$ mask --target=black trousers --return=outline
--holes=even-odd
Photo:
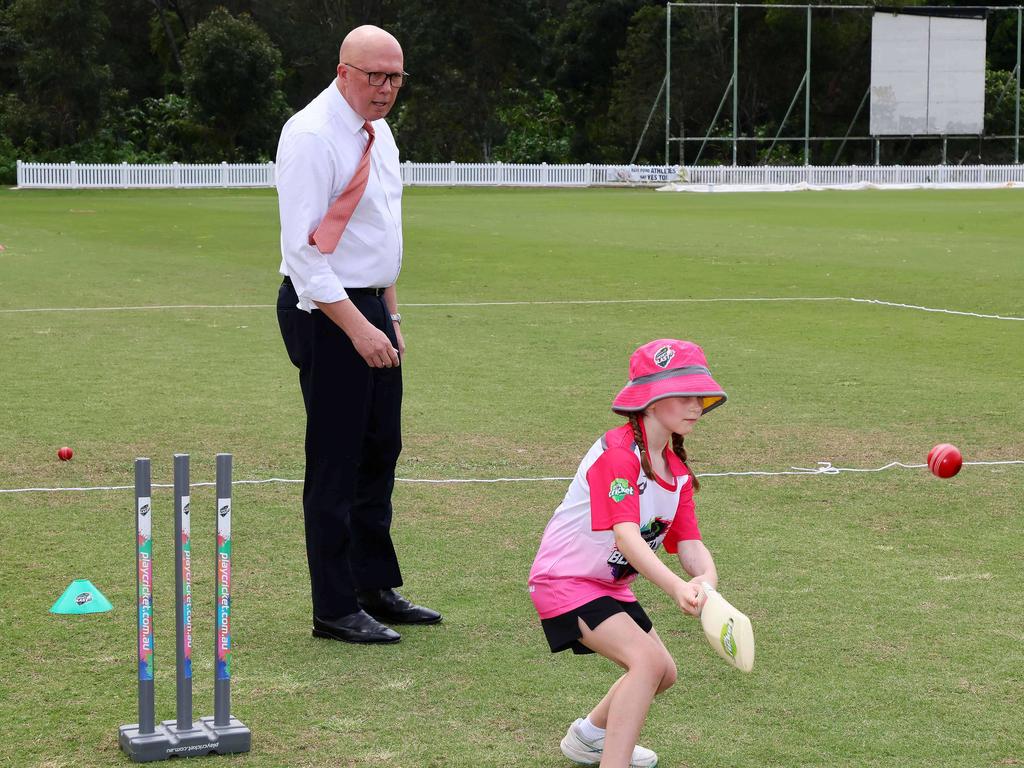
[[[359,610],[354,590],[400,587],[402,580],[390,533],[395,468],[401,449],[400,417],[402,394],[401,368],[372,369],[360,356],[344,332],[321,311],[305,312],[296,308],[297,296],[289,280],[284,280],[279,291],[277,309],[279,325],[290,360],[299,370],[299,379],[307,417],[305,440],[306,461],[303,503],[307,557],[310,573],[314,616],[331,619]],[[385,332],[397,349],[393,326],[383,297],[354,293],[349,296],[358,310],[376,327]]]

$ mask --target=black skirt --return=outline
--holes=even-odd
[[[621,601],[609,596],[602,596],[560,615],[541,620],[542,627],[552,652],[558,652],[571,648],[575,654],[589,654],[594,652],[580,642],[581,632],[577,619],[581,619],[592,631],[605,620],[618,613],[627,613],[646,634],[653,628],[653,624],[638,602]]]

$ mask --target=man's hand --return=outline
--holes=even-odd
[[[400,354],[392,345],[390,339],[382,331],[367,322],[365,327],[349,336],[356,350],[371,368],[385,368],[398,367],[400,363]]]
[[[349,338],[358,353],[371,368],[388,368],[400,366],[400,352],[393,347],[387,335],[368,321],[348,298],[337,302],[315,302],[320,310],[324,312]]]

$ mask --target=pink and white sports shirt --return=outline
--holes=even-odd
[[[554,617],[602,596],[629,602],[637,600],[629,587],[637,573],[616,547],[613,526],[619,522],[629,521],[637,523],[645,540],[655,552],[663,542],[668,553],[676,553],[680,541],[701,539],[694,508],[692,483],[689,468],[668,448],[665,454],[672,477],[672,485],[659,478],[650,478],[643,472],[631,425],[627,423],[606,433],[591,448],[583,459],[563,501],[555,511],[546,528],[528,580],[531,599],[542,619]]]

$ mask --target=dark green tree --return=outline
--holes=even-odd
[[[195,28],[183,50],[184,78],[185,91],[198,116],[214,129],[215,144],[220,147],[226,159],[267,157],[272,155],[280,128],[289,112],[281,87],[281,55],[266,33],[247,16],[233,17],[226,9],[217,8]]]
[[[178,94],[169,94],[161,98],[146,98],[139,104],[125,110],[118,116],[118,133],[134,150],[139,162],[220,162],[223,158],[212,129],[209,125],[205,125],[195,117],[193,106],[186,97]]]
[[[626,40],[629,23],[639,9],[646,5],[660,6],[664,15],[663,4],[652,0],[605,0],[599,3],[588,0],[571,0],[566,7],[554,44],[555,58],[552,63],[554,85],[565,105],[567,117],[574,127],[570,154],[578,161],[604,161],[614,158],[621,161],[626,151],[607,118],[616,67]]]
[[[654,105],[653,114],[638,160],[661,163],[664,158],[664,98],[655,103],[665,69],[664,0],[515,0],[489,5],[463,0],[0,0],[0,175],[7,179],[15,158],[60,161],[240,160],[271,156],[288,110],[301,108],[332,80],[340,41],[351,28],[369,22],[393,31],[404,46],[410,78],[391,117],[405,158],[414,160],[623,162],[628,161]],[[782,121],[803,74],[806,12],[773,0],[740,11],[738,130],[745,136],[800,138],[767,151],[768,143],[740,142],[738,162],[802,162],[804,114],[802,93],[787,121]],[[811,134],[838,138],[812,143],[812,162],[832,162],[868,88],[872,10],[842,10],[854,0],[813,9]],[[707,133],[732,73],[733,7],[674,6],[672,15],[671,134],[699,140]],[[1015,102],[1016,26],[1016,0],[988,0],[986,134],[1012,132]],[[882,162],[936,162],[938,142],[918,139],[882,142]],[[1004,159],[1006,142],[950,139],[950,158]],[[872,141],[843,142],[839,162],[872,162]],[[710,142],[700,162],[731,162],[731,142]],[[670,161],[694,162],[698,143],[673,143]],[[711,134],[732,137],[732,106],[730,97]],[[893,0],[892,5],[965,5],[967,0]],[[853,135],[865,135],[870,111],[865,106],[852,127]]]
[[[549,90],[541,90],[537,96],[523,90],[515,93],[521,99],[516,103],[500,108],[497,115],[507,131],[503,143],[494,150],[494,159],[505,163],[564,163],[569,161],[569,148],[571,128],[564,119],[560,102],[557,95]]]
[[[259,25],[265,29],[282,54],[284,74],[283,88],[292,107],[297,109],[303,107],[330,82],[338,62],[339,47],[344,36],[354,27],[365,24],[373,24],[393,30],[397,9],[402,3],[398,0],[301,0],[297,2],[282,2],[278,0],[235,0],[228,6],[234,11],[248,11]]]
[[[131,103],[138,103],[144,98],[161,96],[165,91],[164,74],[169,64],[153,52],[151,27],[154,13],[152,4],[147,0],[99,0],[109,21],[103,44],[102,60],[111,70],[112,88],[123,93],[125,99]],[[180,68],[171,62],[169,67],[180,77]]]
[[[639,9],[630,21],[626,40],[614,68],[606,119],[607,123],[608,157],[618,162],[630,159],[638,141],[644,135],[644,141],[637,158],[638,162],[659,163],[664,162],[664,96],[659,97],[665,72],[665,9],[660,7],[647,6]],[[642,133],[653,108],[653,113],[646,135]]]
[[[9,94],[19,88],[20,82],[17,66],[24,52],[24,42],[16,29],[13,11],[13,0],[0,0],[0,93]]]
[[[414,75],[399,97],[395,122],[404,154],[418,160],[489,161],[494,147],[503,142],[507,129],[499,115],[500,110],[521,100],[517,90],[539,75],[543,53],[533,32],[538,22],[537,6],[528,0],[512,0],[499,4],[481,4],[472,0],[451,0],[447,2],[400,7],[395,31],[405,49],[406,69]]]
[[[18,51],[17,68],[18,84],[13,93],[19,103],[14,114],[7,114],[5,127],[16,143],[31,136],[38,147],[47,148],[67,145],[89,136],[96,128],[103,113],[111,82],[110,68],[103,62],[101,54],[108,23],[100,5],[89,0],[16,0],[7,10],[7,45],[13,45]],[[9,99],[6,111],[13,108]]]

